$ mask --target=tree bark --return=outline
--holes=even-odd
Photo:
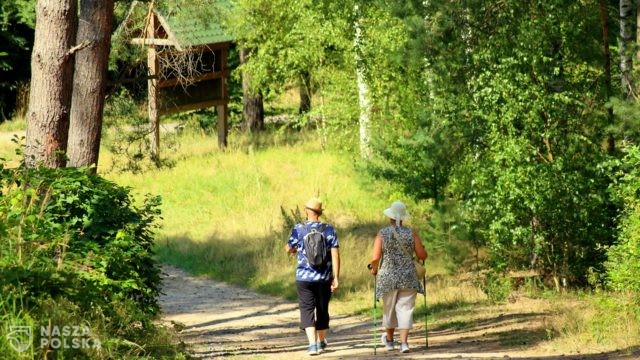
[[[252,89],[251,78],[245,71],[242,75],[243,105],[243,123],[242,125],[243,129],[248,130],[252,132],[256,132],[264,129],[264,111],[263,98],[261,92]],[[240,61],[242,65],[247,62],[250,51],[251,50],[245,49],[240,50]]]
[[[40,164],[47,167],[64,167],[66,163],[66,158],[64,154],[67,148],[70,112],[73,83],[74,52],[78,49],[72,47],[75,41],[77,22],[77,0],[39,0],[36,6],[36,19],[35,38],[32,55],[31,65],[32,73],[30,86],[29,107],[27,118],[25,161],[27,166],[34,167]]]
[[[299,109],[299,113],[302,114],[309,112],[311,109],[311,78],[309,73],[306,72],[301,75],[301,82],[299,90],[300,102]]]
[[[89,43],[88,47],[78,52],[76,56],[70,123],[68,151],[69,159],[68,165],[76,167],[82,166],[97,165],[99,153],[105,96],[106,79],[113,19],[114,5],[114,0],[82,0],[80,4],[80,18],[77,35],[77,43]]]
[[[600,0],[599,4],[603,41],[603,46],[605,59],[604,60],[605,90],[605,101],[609,101],[609,97],[611,96],[611,58],[608,35],[607,13],[605,1],[604,0]],[[612,134],[609,133],[607,139],[607,152],[611,154],[615,151],[615,140]],[[610,106],[607,110],[607,121],[610,126],[613,122],[613,110]]]
[[[632,12],[632,0],[619,0],[619,14],[620,36],[619,44],[620,48],[620,60],[621,82],[621,86],[623,98],[627,98],[633,91],[633,84],[631,72],[632,68],[632,54],[631,50],[633,38],[632,24],[631,20]]]
[[[369,97],[369,90],[365,80],[365,76],[360,53],[360,49],[363,41],[362,36],[362,30],[360,25],[361,17],[357,4],[354,8],[357,17],[354,25],[355,33],[354,38],[355,58],[357,81],[358,92],[360,112],[359,119],[359,132],[360,154],[363,159],[369,159],[371,156],[370,133],[370,119],[371,109]]]
[[[636,13],[636,64],[640,63],[640,11],[640,1],[637,2]]]

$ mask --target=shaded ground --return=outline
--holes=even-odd
[[[194,277],[176,267],[164,266],[163,271],[164,281],[163,294],[159,299],[163,313],[162,320],[179,329],[179,337],[190,349],[193,357],[207,359],[229,358],[238,359],[295,359],[306,358],[306,336],[298,328],[298,317],[297,304],[280,298],[262,295],[246,289],[210,280],[204,277]],[[640,359],[640,353],[626,354],[619,352],[595,354],[537,354],[528,349],[534,344],[523,343],[521,339],[544,338],[539,326],[546,314],[522,311],[517,313],[504,313],[497,317],[475,322],[471,327],[464,325],[460,331],[455,323],[444,324],[429,330],[429,347],[426,349],[424,323],[417,322],[412,331],[409,342],[412,352],[402,355],[398,351],[388,352],[378,347],[374,357],[372,319],[355,316],[332,316],[328,351],[314,358],[319,359],[362,359],[385,358],[420,359],[558,359],[585,360],[608,359]],[[376,334],[381,335],[379,327]]]

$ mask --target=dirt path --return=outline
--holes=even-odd
[[[203,277],[194,277],[175,267],[163,266],[163,295],[159,298],[163,313],[162,321],[177,324],[180,339],[188,345],[194,358],[215,359],[227,357],[235,359],[291,359],[312,358],[306,355],[306,337],[298,328],[298,317],[297,304],[280,298],[261,295],[243,288],[232,286]],[[429,332],[429,349],[425,347],[424,326],[417,323],[410,336],[411,353],[401,355],[398,351],[388,352],[377,346],[377,356],[373,355],[373,330],[372,319],[355,316],[332,316],[328,351],[314,358],[319,359],[363,359],[386,358],[421,359],[503,359],[507,358],[532,359],[631,359],[636,357],[613,353],[605,354],[573,355],[551,354],[541,355],[524,350],[517,340],[519,332],[534,331],[543,314],[514,314],[506,313],[494,320],[477,323],[472,330],[459,331],[436,328]],[[504,334],[512,338],[513,345],[504,345]]]

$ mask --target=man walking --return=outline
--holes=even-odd
[[[299,304],[300,318],[300,328],[305,331],[309,342],[307,355],[316,355],[324,351],[327,345],[326,337],[329,326],[329,311],[328,307],[331,294],[336,291],[339,285],[339,275],[340,263],[338,238],[333,227],[329,224],[320,222],[319,218],[323,213],[322,202],[317,198],[311,198],[305,205],[306,221],[293,227],[285,249],[289,253],[297,253],[296,284]]]

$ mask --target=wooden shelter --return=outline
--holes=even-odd
[[[229,5],[223,0],[196,2],[188,0],[159,0],[157,7],[150,9],[149,3],[136,1],[132,4],[127,21],[136,23],[130,42],[147,46],[148,80],[148,110],[151,127],[151,157],[158,160],[159,130],[160,116],[190,110],[216,107],[218,122],[217,126],[219,147],[224,148],[227,144],[228,120],[228,100],[227,81],[229,73],[227,66],[228,52],[232,39],[219,25],[220,11]]]

